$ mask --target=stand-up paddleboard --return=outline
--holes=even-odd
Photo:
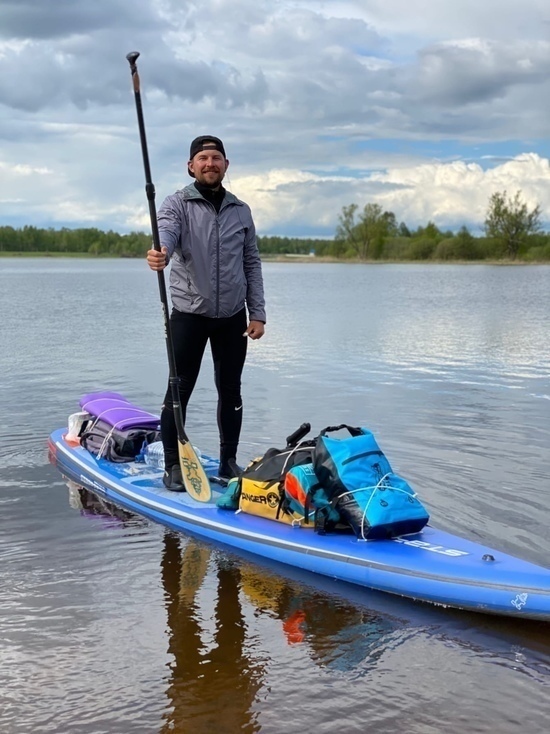
[[[182,532],[188,532],[272,560],[368,588],[434,604],[486,613],[550,621],[550,570],[484,546],[428,526],[418,533],[389,540],[360,541],[352,534],[317,534],[310,528],[292,526],[243,513],[218,509],[215,503],[223,489],[213,483],[211,502],[198,502],[186,493],[174,493],[163,487],[161,470],[138,462],[115,463],[93,455],[81,446],[65,440],[66,429],[59,429],[51,435],[49,443],[52,460],[67,478],[122,507]],[[217,469],[217,461],[202,458],[206,475],[213,476]]]

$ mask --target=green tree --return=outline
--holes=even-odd
[[[469,231],[466,226],[462,226],[458,233],[445,238],[438,243],[433,254],[433,258],[439,260],[474,260],[480,257],[476,241]]]
[[[437,245],[436,239],[424,235],[423,236],[417,237],[411,240],[405,252],[405,258],[412,260],[427,260],[431,258]]]
[[[494,193],[490,198],[485,221],[485,231],[487,236],[498,241],[506,253],[511,259],[515,259],[521,246],[525,243],[528,236],[541,231],[541,210],[538,204],[530,211],[527,205],[521,198],[521,191],[517,191],[514,198],[508,198],[506,191]]]
[[[425,227],[419,226],[417,230],[412,233],[412,237],[418,239],[428,239],[433,240],[437,243],[445,238],[445,236],[433,222],[429,221]],[[449,233],[451,237],[453,233]]]
[[[397,230],[395,215],[391,212],[384,211],[379,204],[368,203],[364,207],[362,212],[356,217],[358,205],[354,204],[343,207],[338,219],[338,224],[335,237],[336,241],[346,244],[349,250],[360,259],[366,259],[371,253],[378,256],[382,250],[384,241],[387,236]]]

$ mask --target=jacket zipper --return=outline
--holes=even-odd
[[[219,317],[220,293],[220,243],[219,220],[218,213],[216,213],[215,223],[216,227],[217,247],[217,259],[216,282],[216,317]]]
[[[217,258],[216,267],[216,317],[219,318],[220,302],[220,232],[219,215],[224,207],[224,202],[222,202],[219,212],[215,212],[215,207],[211,204],[214,209],[215,213],[216,239],[216,254]]]
[[[219,318],[220,298],[220,237],[219,216],[219,212],[217,212],[213,204],[203,197],[200,197],[214,210],[215,216],[216,238],[216,318]],[[220,213],[224,207],[224,203],[223,201],[220,209]]]

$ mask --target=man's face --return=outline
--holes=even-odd
[[[207,149],[198,152],[188,164],[189,168],[199,183],[213,189],[219,187],[224,177],[229,164],[228,160],[224,158],[223,154],[219,151],[215,149]]]

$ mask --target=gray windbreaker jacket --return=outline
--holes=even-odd
[[[233,316],[247,304],[249,320],[266,321],[262,271],[250,207],[227,191],[218,214],[213,206],[192,184],[165,199],[158,213],[158,225],[161,246],[166,246],[171,257],[170,287],[172,306],[179,311],[217,318]]]

